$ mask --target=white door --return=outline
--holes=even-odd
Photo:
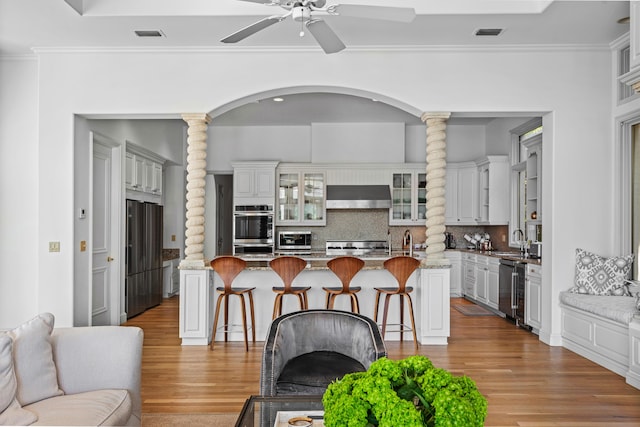
[[[119,324],[120,299],[119,250],[119,211],[120,207],[118,201],[121,193],[118,184],[120,179],[118,158],[119,149],[106,145],[107,141],[93,133],[92,196],[92,230],[91,235],[92,261],[90,294],[91,314],[91,326]]]

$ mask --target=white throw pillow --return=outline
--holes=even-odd
[[[570,291],[576,293],[599,295],[627,295],[627,289],[624,283],[630,276],[634,258],[633,254],[623,256],[606,258],[581,249],[576,249],[575,285]]]
[[[22,409],[16,399],[17,383],[13,366],[12,354],[13,346],[13,339],[7,334],[2,333],[0,336],[0,425],[28,425],[38,420],[35,413]]]
[[[53,359],[53,354],[50,337],[54,324],[54,316],[48,312],[39,315],[20,326],[7,332],[13,339],[14,368],[17,381],[17,400],[23,406],[51,397],[64,394],[58,385],[56,368]]]

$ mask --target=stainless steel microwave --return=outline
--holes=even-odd
[[[278,234],[278,250],[283,251],[310,251],[311,247],[312,233],[309,231],[280,231]]]
[[[234,212],[234,245],[243,244],[255,245],[258,244],[269,244],[273,247],[274,221],[274,214],[273,209],[269,210],[269,206],[261,206],[236,206]]]

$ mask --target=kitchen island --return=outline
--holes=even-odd
[[[409,278],[406,285],[414,288],[412,295],[418,339],[421,344],[446,345],[449,334],[449,291],[450,269],[448,265],[434,267],[421,265]],[[183,345],[209,345],[217,295],[215,288],[223,285],[219,276],[209,267],[196,268],[180,269],[180,337]],[[283,286],[279,276],[267,266],[273,255],[243,256],[248,261],[247,269],[239,274],[234,281],[234,287],[254,287],[256,341],[264,341],[271,321],[275,296],[272,286]],[[361,315],[373,317],[375,298],[374,287],[397,286],[395,279],[383,266],[383,261],[389,258],[389,254],[361,256],[366,265],[354,278],[351,285],[363,288],[358,294]],[[310,308],[324,308],[325,298],[324,286],[341,286],[340,280],[326,267],[326,262],[334,257],[319,253],[300,256],[308,262],[307,268],[292,282],[294,286],[306,285],[312,287],[308,294]],[[238,297],[230,300],[230,323],[237,325],[242,324]],[[389,309],[388,324],[399,323],[399,297],[392,297]],[[299,310],[298,299],[292,296],[285,296],[283,300],[283,313]],[[350,311],[349,298],[341,296],[336,298],[334,309]],[[241,326],[229,335],[229,340],[243,341]],[[389,326],[385,340],[399,340],[399,333],[393,331],[394,327]],[[222,333],[218,330],[216,341],[224,339]],[[412,338],[410,333],[405,333],[405,340],[410,342]],[[405,309],[405,324],[411,324],[407,313]],[[424,253],[416,253],[419,259]],[[401,255],[393,252],[390,256]]]

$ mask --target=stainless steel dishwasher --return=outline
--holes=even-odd
[[[524,314],[525,306],[525,263],[518,261],[504,258],[500,260],[499,275],[499,311],[505,314],[506,318],[515,322],[516,326],[525,326]]]

